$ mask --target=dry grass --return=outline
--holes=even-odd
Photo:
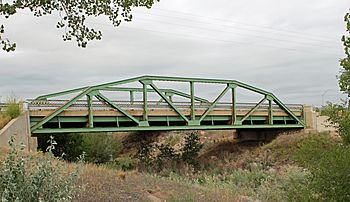
[[[11,117],[3,114],[0,114],[0,129],[2,129],[7,123],[11,121]]]
[[[257,163],[267,168],[272,167],[279,169],[282,165],[294,164],[293,160],[291,157],[293,153],[297,151],[299,143],[306,139],[308,137],[315,134],[310,134],[303,132],[297,132],[299,133],[286,134],[278,136],[277,138],[268,143],[264,144],[260,142],[241,142],[229,141],[216,143],[207,148],[200,157],[200,160],[205,172],[222,171],[229,171],[235,169],[249,169],[252,163]],[[329,141],[339,141],[338,137],[329,134]]]
[[[80,196],[74,199],[74,201],[153,201],[236,201],[236,198],[228,191],[216,189],[210,189],[196,185],[178,182],[152,175],[142,174],[136,171],[124,172],[109,169],[90,164],[84,166],[79,182],[81,185],[85,185],[85,190]]]

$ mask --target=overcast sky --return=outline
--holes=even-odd
[[[162,0],[151,9],[139,8],[134,11],[134,20],[114,29],[103,17],[93,21],[90,25],[103,31],[103,40],[89,43],[86,49],[79,48],[74,41],[64,43],[61,37],[63,31],[55,28],[57,20],[56,16],[34,17],[28,12],[22,12],[6,21],[7,36],[17,43],[18,49],[13,53],[0,52],[0,96],[5,97],[12,93],[21,98],[33,98],[39,95],[82,86],[108,82],[141,75],[163,75],[233,79],[253,85],[272,92],[283,101],[289,103],[302,103],[316,105],[322,105],[322,99],[337,102],[340,96],[336,76],[339,72],[339,59],[343,57],[343,48],[340,40],[345,31],[343,16],[350,7],[349,0],[278,0],[247,0],[243,1],[221,0],[210,1],[196,0]],[[208,90],[207,95],[216,93]]]

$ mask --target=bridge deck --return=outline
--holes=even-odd
[[[110,131],[110,127],[116,127],[120,129],[114,129],[122,131],[127,128],[132,129],[137,125],[122,113],[101,102],[94,101],[92,105],[93,109],[94,123],[95,127],[100,127]],[[89,114],[87,101],[80,100],[74,104],[44,125],[42,130],[46,128],[55,129],[59,129],[70,128],[74,123],[74,128],[81,122],[81,128],[86,127]],[[151,126],[156,126],[156,130],[166,130],[164,127],[171,129],[172,127],[185,125],[182,119],[167,103],[156,101],[149,101],[148,110],[148,121]],[[214,107],[203,120],[202,126],[213,129],[224,126],[231,128],[232,112],[232,104],[221,102]],[[66,100],[33,101],[33,99],[28,106],[30,114],[31,125],[35,125],[43,118],[49,115],[68,101]],[[264,128],[264,125],[268,123],[269,111],[267,104],[262,104],[241,124],[246,127],[252,126]],[[141,121],[144,112],[142,101],[112,101],[120,106],[128,113]],[[288,124],[295,124],[292,118],[283,110],[277,105],[272,105],[273,113],[273,117],[276,127],[292,127]],[[256,104],[252,103],[236,103],[236,115],[239,122]],[[191,115],[191,103],[187,102],[174,102],[175,106],[180,109],[183,114],[189,118]],[[207,103],[195,102],[195,116],[198,118],[206,112],[211,103]],[[303,106],[296,104],[289,104],[288,107],[297,117],[303,117]],[[233,128],[238,128],[241,126],[236,126]],[[295,127],[301,127],[296,124]]]

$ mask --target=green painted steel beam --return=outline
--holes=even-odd
[[[253,91],[257,93],[264,94],[262,95],[270,94],[269,92],[255,87],[241,82],[235,80],[215,79],[196,78],[184,77],[177,77],[157,76],[147,76],[147,75],[142,78],[143,79],[145,79],[157,81],[166,81],[185,82],[189,82],[189,81],[201,83],[205,83],[224,84],[234,84],[240,87]]]
[[[232,125],[237,124],[238,124],[237,121],[236,105],[236,87],[232,87],[231,89],[232,93],[231,91],[232,107],[232,118],[231,123]]]
[[[134,104],[134,91],[129,91],[130,95],[130,103],[133,104]]]
[[[94,124],[93,107],[92,103],[93,101],[93,95],[88,94],[87,96],[88,110],[88,125],[91,129],[92,128],[94,127],[93,123]]]
[[[193,122],[196,118],[195,113],[195,89],[194,82],[191,81],[190,84],[190,91],[191,107],[191,119]]]
[[[148,94],[147,96],[148,90],[147,92],[148,86],[147,88],[148,84],[149,83],[143,82],[142,81],[143,89],[143,120],[146,124],[144,125],[148,125],[147,120],[148,122]]]
[[[304,122],[299,119],[293,112],[280,101],[277,97],[272,94],[272,96],[274,100],[274,102],[278,105],[284,110],[285,110],[285,112],[295,119],[297,122],[305,127],[306,126]]]
[[[65,95],[74,93],[83,91],[84,90],[90,87],[88,87],[88,86],[86,87],[76,88],[74,89],[58,92],[50,94],[43,95],[36,98],[36,100],[45,100],[49,98],[62,96]]]
[[[35,125],[31,127],[31,131],[33,131],[44,125],[42,124],[44,124],[54,117],[58,115],[63,111],[68,108],[72,104],[82,97],[86,95],[93,90],[90,88],[88,88],[70,100],[65,104],[62,106],[58,108],[53,112],[47,116],[43,118],[40,122]]]
[[[88,121],[88,117],[62,117],[58,116],[51,119],[48,123],[58,123],[58,119],[59,117],[61,123],[70,123],[68,122],[77,123],[84,123]],[[131,120],[127,117],[116,116],[110,117],[107,116],[103,117],[95,116],[94,118],[94,122],[113,122],[118,118],[120,122],[130,122]],[[149,121],[165,122],[168,121],[182,121],[184,120],[180,117],[176,116],[157,116],[153,117],[149,117]],[[230,121],[232,117],[228,116],[208,116],[202,121],[209,121],[213,120],[216,121]],[[261,121],[266,120],[267,116],[251,116],[247,119],[251,120],[249,119],[256,121]],[[273,119],[274,121],[293,120],[295,120],[291,117],[274,116]],[[30,120],[31,124],[39,123],[42,118],[39,118],[32,117]],[[239,120],[243,117],[237,117],[237,120]]]
[[[266,95],[259,103],[248,112],[247,113],[240,121],[242,122],[248,118],[265,100],[266,102],[267,97],[266,99]]]
[[[51,129],[45,128],[36,130],[31,133],[35,134],[61,133],[77,133],[100,132],[116,132],[139,131],[160,131],[183,130],[213,130],[236,129],[301,129],[305,127],[300,124],[278,125],[271,125],[218,125],[210,126],[212,125],[198,126],[160,126],[138,127],[106,127],[96,128],[98,127],[92,128],[71,128]]]
[[[273,125],[273,109],[272,104],[273,100],[272,99],[268,99],[269,104],[268,111],[269,111],[268,114],[269,124],[272,125]]]
[[[175,110],[175,113],[176,111],[179,115],[180,116],[188,123],[189,121],[185,115],[172,103],[172,101],[167,98],[153,83],[150,83],[150,85],[158,94],[159,95]]]
[[[191,82],[205,83],[226,84],[234,84],[238,86],[255,92],[258,93],[266,95],[271,93],[247,84],[234,80],[213,79],[195,78],[170,77],[164,76],[145,76],[136,77],[113,82],[112,82],[91,86],[92,87],[97,90],[107,87],[117,86],[134,82],[146,80],[157,81],[165,81],[184,82],[188,82],[193,81]],[[85,87],[73,89],[69,90],[46,95],[40,96],[37,98],[46,99],[52,97],[54,97],[64,95],[83,90],[89,87],[90,86],[86,87]]]
[[[111,106],[116,109],[127,117],[134,122],[138,124],[139,124],[139,120],[134,117],[131,115],[126,111],[116,104],[114,103],[106,97],[100,93],[99,92],[96,96],[97,98],[103,102],[105,102],[109,104]]]
[[[124,91],[143,92],[143,88],[135,88],[117,87],[105,87],[98,90],[115,91]],[[161,91],[165,93],[170,94],[171,93],[185,98],[189,98],[190,100],[191,96],[189,94],[178,91],[173,89],[167,88],[165,89],[158,89]],[[208,100],[197,96],[195,96],[195,100],[197,101],[204,102],[209,102]],[[149,88],[147,88],[147,92],[155,92],[153,89]]]
[[[199,120],[200,123],[207,115],[208,115],[211,110],[212,112],[212,110],[218,102],[226,93],[230,88],[230,87],[228,84],[226,87],[219,95],[210,106],[201,116]]]

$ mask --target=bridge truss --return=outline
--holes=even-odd
[[[31,132],[35,134],[44,133],[102,132],[133,131],[168,130],[190,130],[227,129],[285,128],[304,128],[305,124],[302,106],[298,105],[286,105],[271,93],[244,83],[233,80],[227,80],[154,76],[142,76],[93,86],[89,86],[40,96],[33,100],[29,100]],[[202,84],[225,85],[224,89],[216,97],[212,102],[196,95],[195,84]],[[237,95],[235,91],[240,88],[262,95],[262,99],[256,103],[237,103]],[[185,83],[189,88],[189,93],[171,88],[160,88],[156,82]],[[114,100],[108,95],[122,93],[129,92],[128,100]],[[230,95],[230,102],[219,102],[226,94]],[[184,102],[177,102],[172,99],[176,96],[188,100]],[[149,100],[150,93],[158,96],[160,100]],[[137,84],[141,87],[123,87],[129,84]],[[134,94],[141,94],[142,100],[136,100]],[[71,96],[69,100],[56,99],[63,96]]]

